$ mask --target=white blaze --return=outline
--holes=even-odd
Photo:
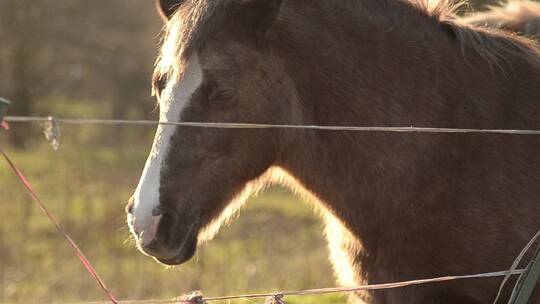
[[[171,138],[178,127],[170,125],[159,125],[156,132],[153,145],[134,195],[133,216],[133,221],[127,221],[133,224],[132,230],[140,236],[140,245],[144,246],[149,244],[155,237],[159,221],[161,216],[152,216],[152,210],[158,206],[160,200],[159,193],[161,172],[170,149]],[[202,72],[197,55],[194,55],[186,65],[186,69],[181,80],[169,82],[161,94],[160,105],[160,121],[165,122],[178,122],[182,112],[188,103],[192,94],[195,92],[202,82],[203,78]]]

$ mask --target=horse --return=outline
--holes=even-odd
[[[509,31],[532,38],[540,42],[540,3],[531,1],[515,0],[507,3],[503,6],[499,7],[492,7],[490,10],[469,15],[462,18],[461,20],[466,23],[478,26],[482,26],[496,28]]]
[[[270,184],[284,184],[311,202],[321,211],[332,264],[341,287],[505,270],[540,227],[540,137],[532,135],[465,133],[423,133],[363,132],[298,128],[198,128],[168,122],[245,123],[303,126],[404,126],[479,129],[540,129],[540,51],[529,39],[498,31],[476,28],[460,22],[446,2],[394,0],[161,0],[156,3],[165,21],[164,37],[152,82],[159,106],[160,124],[138,185],[126,208],[128,224],[140,251],[166,265],[179,265],[191,259],[199,245],[215,236],[220,226],[239,211],[246,198]],[[503,278],[481,278],[350,294],[350,303],[492,303]],[[508,300],[510,290],[506,287],[500,300]]]

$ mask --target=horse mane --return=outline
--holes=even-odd
[[[155,74],[168,74],[170,78],[181,78],[184,65],[186,61],[194,51],[200,48],[207,39],[215,30],[221,26],[227,12],[226,4],[226,0],[185,0],[173,15],[171,19],[166,25],[163,31],[162,46],[161,50],[156,62],[156,69]]]
[[[394,20],[401,18],[424,18],[434,26],[431,30],[445,31],[450,33],[460,45],[464,57],[467,62],[467,53],[471,51],[477,54],[491,65],[496,65],[501,68],[505,65],[510,66],[511,58],[520,58],[531,64],[540,66],[540,48],[535,43],[528,39],[495,29],[476,27],[456,17],[456,10],[461,7],[462,3],[454,3],[449,0],[376,0],[385,2],[393,8],[386,13],[390,16],[384,16]],[[202,46],[209,36],[225,23],[230,11],[242,4],[240,0],[186,0],[178,9],[165,27],[161,51],[156,62],[156,74],[168,74],[169,78],[181,78],[184,64],[191,54]],[[355,5],[351,3],[360,3],[365,0],[333,0],[329,5],[338,6],[333,9],[356,10],[363,10],[362,4]],[[403,14],[406,9],[408,13]]]
[[[456,12],[464,6],[465,2],[452,2],[449,0],[411,0],[411,3],[428,17],[434,19],[442,27],[450,31],[460,45],[464,59],[467,60],[467,52],[471,51],[477,54],[491,65],[495,65],[504,70],[504,65],[511,68],[510,58],[521,58],[525,60],[529,63],[540,67],[540,47],[535,43],[529,39],[493,28],[478,27],[468,22],[464,19],[457,18]]]
[[[476,13],[462,18],[462,21],[466,23],[478,26],[502,29],[520,34],[540,40],[540,3],[533,2],[528,0],[511,0],[500,6],[488,6],[489,10],[487,11]]]

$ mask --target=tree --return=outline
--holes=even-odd
[[[50,96],[60,96],[71,99],[92,101],[97,106],[111,108],[110,114],[118,118],[125,118],[133,111],[139,115],[149,113],[153,106],[149,100],[150,78],[157,42],[156,35],[159,31],[160,21],[154,10],[152,1],[140,0],[107,0],[85,1],[59,0],[1,0],[0,5],[0,39],[2,43],[0,50],[0,94],[13,101],[13,105],[9,113],[13,115],[33,115],[37,103]],[[28,126],[17,125],[10,133],[10,140],[15,147],[24,148],[30,137]]]

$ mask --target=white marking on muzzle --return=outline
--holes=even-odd
[[[160,180],[161,172],[164,166],[167,155],[169,154],[171,138],[178,127],[169,125],[159,125],[156,132],[152,149],[146,162],[141,178],[134,194],[133,219],[127,221],[132,224],[131,230],[137,236],[140,246],[146,246],[154,239],[156,234],[161,215],[155,216],[151,213],[160,204]],[[167,122],[179,122],[183,109],[188,105],[191,96],[198,88],[202,82],[203,76],[197,55],[193,55],[188,62],[183,76],[180,81],[170,81],[162,92],[160,102],[160,121]]]

